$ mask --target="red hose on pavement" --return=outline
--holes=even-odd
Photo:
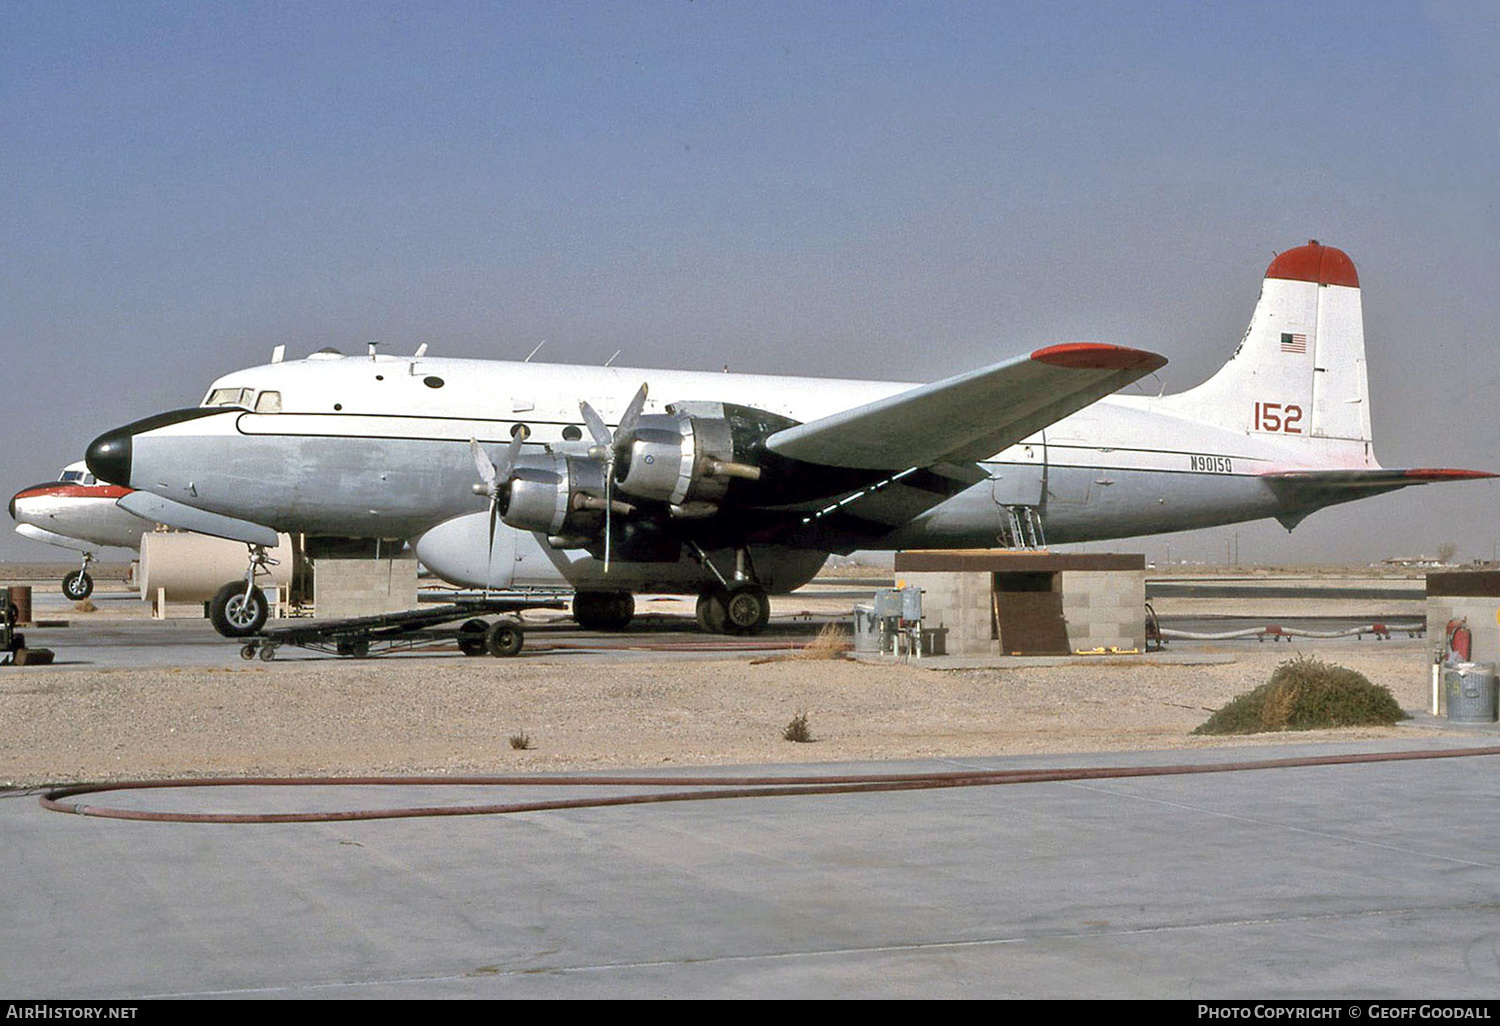
[[[185,779],[74,785],[47,790],[39,799],[43,809],[87,816],[155,822],[241,824],[348,821],[424,817],[490,815],[667,802],[715,800],[733,798],[839,794],[1250,771],[1255,770],[1500,755],[1500,747],[1487,747],[1269,759],[1240,762],[1134,767],[976,771],[921,774],[881,774],[738,777],[648,776],[564,776],[530,775],[467,777],[330,777]],[[702,788],[694,790],[495,804],[259,814],[144,811],[64,802],[65,798],[116,791],[156,789],[161,788],[355,786],[508,786]]]

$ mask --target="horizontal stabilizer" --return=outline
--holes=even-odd
[[[779,455],[815,464],[859,469],[896,470],[942,462],[963,463],[987,458],[1163,366],[1167,359],[1154,353],[1106,344],[1072,343],[1048,347],[1019,358],[960,375],[774,433],[765,445]]]
[[[142,491],[133,491],[117,501],[116,505],[143,518],[176,528],[251,544],[273,547],[278,544],[278,535],[274,530],[258,524],[200,509]]]
[[[1395,469],[1305,470],[1273,472],[1262,475],[1287,509],[1276,518],[1290,530],[1314,510],[1327,506],[1356,500],[1414,485],[1495,478],[1500,475],[1481,471],[1439,468]]]
[[[1488,479],[1500,476],[1490,472],[1442,468],[1410,468],[1406,469],[1340,470],[1317,470],[1273,472],[1261,476],[1269,480],[1285,482],[1293,486],[1321,487],[1354,491],[1373,490],[1381,491],[1427,483]]]

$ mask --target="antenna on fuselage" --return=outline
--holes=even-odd
[[[370,341],[368,344],[368,349],[369,355],[372,361],[376,359],[377,349],[380,342],[376,341]]]
[[[428,349],[428,345],[425,341],[420,343],[412,356],[413,360],[418,359],[425,355]]]
[[[533,349],[523,361],[523,363],[529,363],[532,357],[546,344],[546,340],[542,339]]]
[[[273,349],[270,363],[277,364],[283,362],[285,354],[286,348],[285,344],[277,344]]]
[[[623,349],[617,349],[611,356],[610,358],[606,360],[603,366],[607,367],[611,365],[615,358],[619,356]]]

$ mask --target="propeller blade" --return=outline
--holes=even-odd
[[[504,453],[501,463],[496,466],[495,471],[497,477],[502,484],[509,481],[512,476],[525,439],[524,432],[517,432],[512,438]]]
[[[498,496],[493,494],[490,500],[489,517],[489,529],[485,583],[485,596],[488,597],[493,577],[493,563],[495,540],[498,518]]]
[[[612,485],[613,473],[607,473],[605,481],[605,525],[604,572],[607,577],[609,572],[611,559],[613,507],[612,496]]]
[[[614,437],[614,447],[617,452],[628,449],[634,439],[636,429],[647,398],[648,390],[647,384],[643,383],[620,418]]]
[[[478,442],[477,438],[471,437],[470,444],[474,462],[479,476],[485,487],[486,493],[492,495],[497,477],[497,469]]]
[[[579,405],[582,416],[596,444],[602,447],[611,447],[613,440],[613,436],[605,422],[587,401],[581,401]]]

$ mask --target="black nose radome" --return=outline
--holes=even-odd
[[[100,480],[126,487],[130,487],[132,441],[133,433],[129,427],[116,429],[101,435],[91,442],[86,451],[85,458],[89,470]]]
[[[131,487],[133,438],[154,430],[198,419],[222,415],[227,412],[237,415],[243,410],[226,411],[222,408],[191,407],[154,415],[102,434],[91,443],[86,450],[85,461],[90,471],[100,480],[124,487]]]

